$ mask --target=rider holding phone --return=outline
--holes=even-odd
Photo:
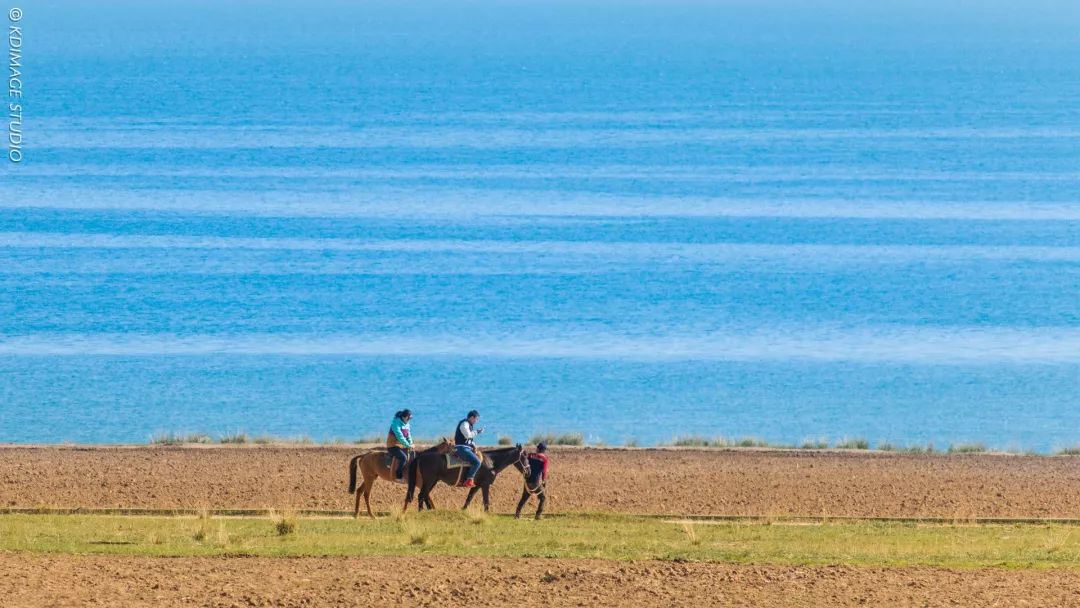
[[[464,482],[464,487],[475,487],[474,478],[481,466],[481,460],[476,453],[474,440],[476,436],[483,432],[484,428],[476,428],[480,416],[478,411],[472,410],[459,422],[455,431],[455,448],[457,455],[471,464]]]

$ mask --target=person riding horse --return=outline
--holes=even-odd
[[[412,414],[409,408],[396,412],[391,423],[387,438],[387,451],[397,465],[394,477],[396,482],[406,483],[404,476],[409,459],[409,453],[413,448],[410,427],[410,422]]]
[[[477,435],[483,432],[484,428],[474,428],[480,416],[478,411],[472,410],[459,422],[455,431],[455,450],[459,457],[470,464],[463,486],[470,488],[475,486],[474,478],[481,467],[481,460],[476,452],[474,440]]]

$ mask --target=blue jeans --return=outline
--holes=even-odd
[[[471,465],[467,473],[467,479],[473,479],[481,466],[481,461],[470,446],[461,445],[457,445],[456,448],[457,455],[461,458],[471,463]]]
[[[389,447],[388,452],[396,460],[397,468],[394,475],[399,479],[403,478],[404,474],[405,465],[407,461],[407,454],[405,450],[399,447]]]

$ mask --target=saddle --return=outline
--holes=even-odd
[[[446,462],[447,468],[453,469],[454,468],[468,467],[471,463],[459,457],[455,451],[447,452],[446,457]],[[483,454],[478,448],[475,451],[477,455],[483,463]]]
[[[390,468],[393,466],[394,456],[388,452],[384,454],[383,461],[383,466],[386,468]],[[410,456],[409,460],[415,457],[411,452],[407,452]],[[408,462],[405,463],[408,464]]]

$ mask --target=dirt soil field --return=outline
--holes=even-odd
[[[1080,570],[984,570],[963,571],[929,568],[897,568],[746,566],[718,564],[531,559],[393,558],[176,558],[168,559],[92,556],[0,554],[0,594],[7,608],[112,606],[128,608],[166,606],[227,608],[253,606],[295,607],[426,606],[707,606],[805,607],[812,606],[1058,606],[1080,606]]]
[[[633,514],[904,517],[1047,517],[1080,518],[1080,457],[1029,457],[998,455],[917,455],[850,452],[663,449],[555,449],[548,509],[553,512],[601,511]],[[0,448],[0,507],[282,508],[352,510],[351,498],[346,492],[348,458],[362,450],[352,447],[209,447],[8,447]],[[501,512],[512,511],[522,484],[517,472],[508,470],[493,489],[494,507]],[[373,491],[373,507],[381,510],[397,509],[404,495],[404,487],[379,481]],[[438,507],[460,506],[465,491],[441,486],[433,494]]]

